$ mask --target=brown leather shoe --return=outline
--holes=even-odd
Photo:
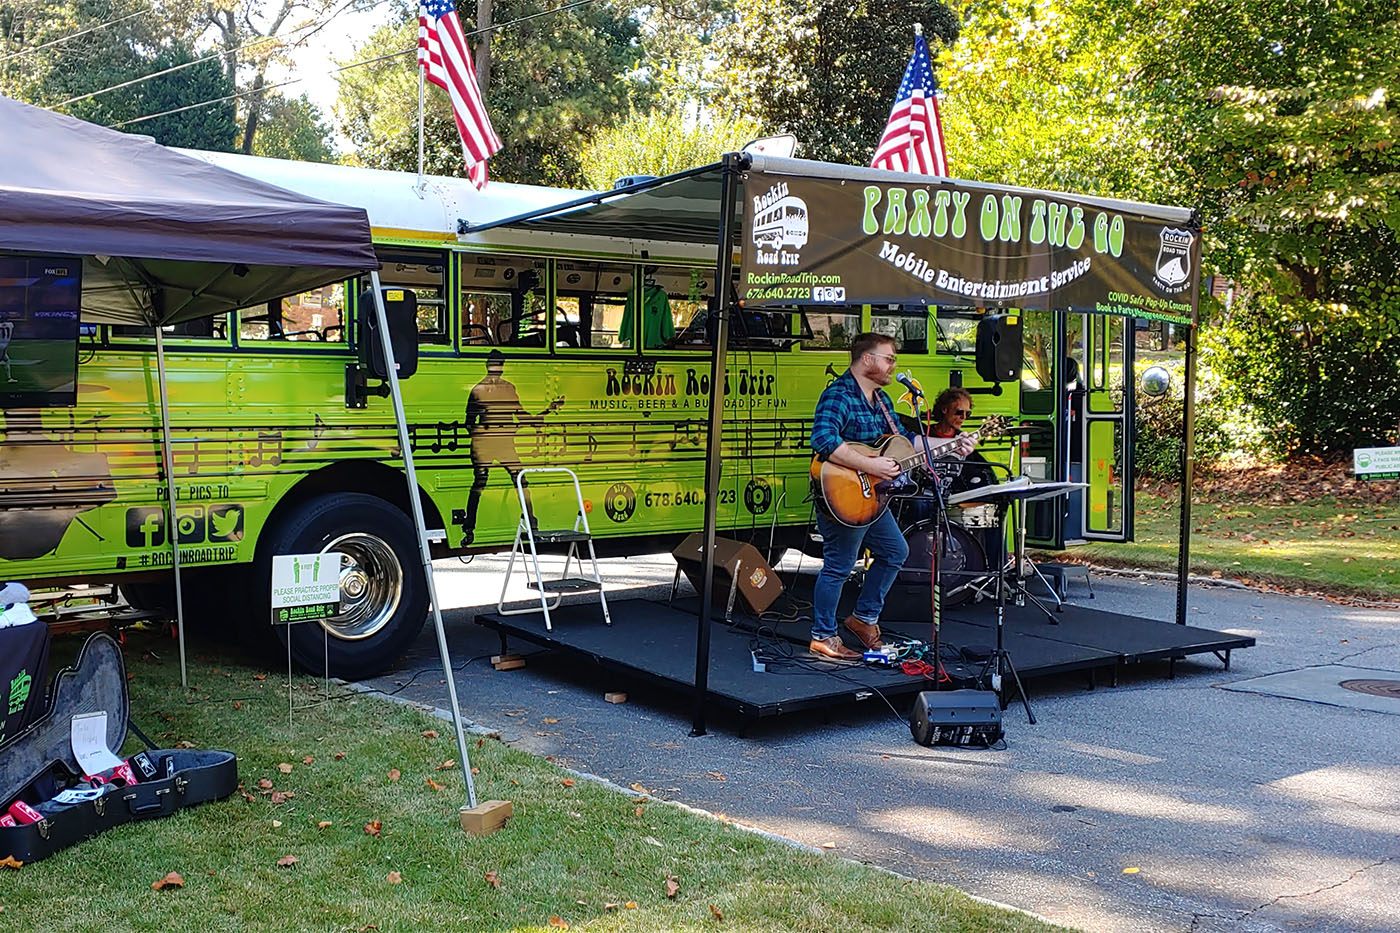
[[[879,626],[862,622],[852,614],[844,622],[844,626],[856,636],[867,649],[874,650],[881,648],[883,644],[881,639]]]
[[[809,644],[809,649],[812,653],[832,660],[851,661],[860,659],[862,655],[847,648],[842,641],[839,635],[834,635],[824,639],[812,639]]]

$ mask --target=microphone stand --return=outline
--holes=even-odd
[[[933,472],[933,485],[938,516],[935,521],[935,537],[931,551],[930,594],[932,629],[932,648],[934,659],[934,673],[935,690],[941,689],[945,679],[951,681],[942,664],[940,651],[941,599],[942,591],[939,579],[940,565],[939,555],[946,539],[950,547],[956,549],[956,545],[947,526],[948,518],[942,490],[937,474]],[[915,421],[919,428],[927,468],[932,472],[933,458],[921,411],[920,403],[924,393],[903,382],[909,390],[914,408]]]

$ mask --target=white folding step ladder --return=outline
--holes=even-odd
[[[547,631],[552,629],[551,610],[557,609],[565,594],[598,593],[605,624],[610,625],[611,621],[578,478],[571,469],[558,467],[525,468],[516,474],[516,486],[521,505],[521,515],[498,605],[500,615],[516,615],[542,611]],[[526,474],[566,473],[573,484],[577,505],[576,519],[571,529],[541,530],[534,528],[525,493]],[[506,594],[517,556],[529,559],[523,562],[527,579],[526,586],[539,592],[540,606],[538,610],[531,606],[514,609],[505,609]],[[546,579],[542,577],[538,548],[539,544],[557,545],[569,544],[560,578]],[[582,557],[579,553],[579,544],[586,544],[592,569],[592,576],[569,577],[569,572],[574,559],[578,560],[580,574],[584,573]]]

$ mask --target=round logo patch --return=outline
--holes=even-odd
[[[773,497],[772,488],[764,478],[756,477],[749,481],[745,489],[744,498],[747,509],[754,515],[760,515],[766,513],[772,503]]]
[[[605,512],[609,518],[615,522],[621,523],[627,521],[635,511],[636,499],[633,489],[626,483],[619,482],[612,485],[606,492],[604,503]]]

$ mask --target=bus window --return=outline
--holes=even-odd
[[[896,354],[928,354],[928,328],[929,312],[924,306],[890,306],[872,310],[871,330],[894,339]]]
[[[348,338],[345,326],[345,298],[346,292],[344,283],[339,283],[281,300],[281,318],[284,338],[290,340],[312,341],[335,344],[348,344]]]
[[[556,266],[556,300],[555,345],[557,349],[626,347],[632,344],[635,267],[630,264],[592,261],[557,261]],[[643,291],[647,312],[654,312],[650,292]],[[643,326],[655,329],[655,322],[649,317],[644,317]],[[665,312],[663,324],[669,330],[671,317]]]
[[[648,328],[646,348],[651,349],[659,347],[689,349],[709,348],[713,343],[708,323],[710,306],[714,297],[713,272],[707,269],[664,265],[649,265],[644,267],[642,289],[644,310],[661,311],[669,316],[671,334],[662,341],[656,343],[657,331],[664,331],[664,327]]]
[[[218,314],[163,327],[165,339],[177,338],[182,339],[227,341],[228,314]],[[124,325],[114,325],[109,329],[113,338],[135,337],[142,338],[154,338],[154,329],[149,327]]]
[[[451,341],[447,301],[446,266],[442,253],[435,251],[381,251],[380,255],[380,279],[382,288],[410,288],[416,293],[417,325],[420,345],[449,345]]]
[[[505,346],[545,348],[547,322],[545,315],[548,264],[546,260],[529,257],[461,254],[460,287],[461,342],[463,346]]]
[[[805,325],[800,342],[803,349],[820,350],[834,350],[849,349],[852,340],[861,332],[860,309],[844,308],[816,308],[810,307],[805,309],[802,315]]]
[[[975,355],[976,345],[976,330],[980,316],[977,311],[965,310],[950,310],[938,309],[935,319],[935,352],[940,355],[969,356]]]

